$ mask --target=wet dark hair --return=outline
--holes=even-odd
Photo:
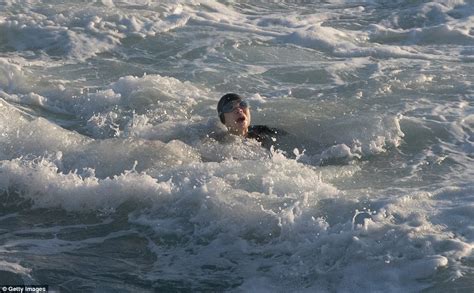
[[[217,110],[220,120],[224,125],[225,123],[225,121],[223,109],[226,104],[230,102],[232,102],[236,100],[243,100],[243,98],[237,94],[233,93],[228,93],[223,96],[220,99],[217,105]]]

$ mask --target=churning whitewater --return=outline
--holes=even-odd
[[[59,292],[433,292],[449,291],[468,292],[474,290],[474,52],[474,0],[409,0],[243,1],[51,0],[31,1],[7,0],[0,3],[0,285],[46,285]],[[278,148],[263,149],[257,141],[236,137],[220,143],[211,134],[226,132],[215,111],[219,98],[227,92],[239,93],[250,102],[253,122],[287,131]]]

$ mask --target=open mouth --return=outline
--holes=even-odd
[[[236,121],[236,123],[240,124],[245,122],[245,119],[247,118],[243,117],[239,117]]]

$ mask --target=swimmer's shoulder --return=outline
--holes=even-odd
[[[274,136],[287,135],[288,133],[284,130],[264,125],[251,125],[249,128],[248,136],[252,138],[253,136],[270,135]]]

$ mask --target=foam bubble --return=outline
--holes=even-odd
[[[11,93],[17,92],[26,93],[32,89],[29,85],[29,80],[25,76],[24,70],[21,65],[4,58],[0,58],[0,89],[6,92]]]

